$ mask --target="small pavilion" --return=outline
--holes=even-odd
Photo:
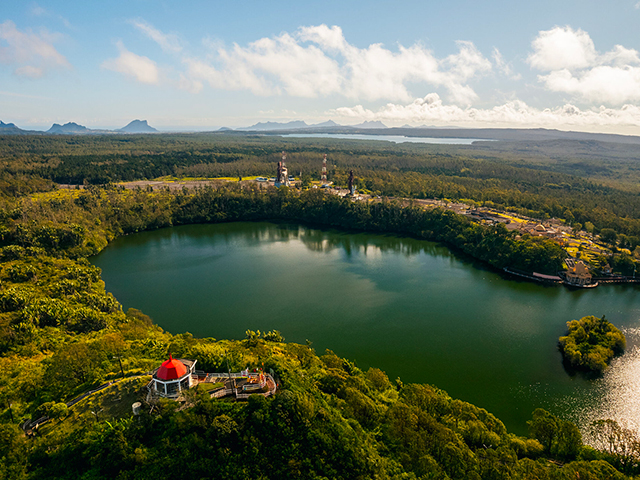
[[[160,367],[154,372],[152,382],[152,390],[161,397],[176,398],[180,396],[183,390],[188,390],[191,386],[193,382],[192,378],[197,360],[177,359],[173,359],[170,353],[169,359],[162,363]]]

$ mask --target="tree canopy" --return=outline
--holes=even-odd
[[[622,354],[626,346],[626,340],[624,334],[603,316],[599,318],[594,316],[587,316],[580,319],[567,322],[568,334],[559,338],[559,345],[564,357],[573,368],[587,370],[600,375],[604,372],[614,356]]]

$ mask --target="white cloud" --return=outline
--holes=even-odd
[[[30,13],[35,16],[41,16],[55,18],[59,20],[67,28],[71,28],[71,24],[66,18],[61,15],[53,13],[34,3],[30,9]]]
[[[349,47],[349,46],[345,39],[341,28],[337,26],[328,27],[327,25],[323,24],[318,26],[300,27],[299,34],[302,41],[309,41],[323,46],[327,49],[331,49],[336,51],[345,52]]]
[[[71,68],[70,64],[64,55],[60,54],[53,45],[60,35],[50,33],[44,30],[36,34],[30,30],[20,31],[12,21],[8,20],[0,24],[0,64],[5,64],[14,68],[14,74],[31,78],[38,78],[43,76],[50,70],[56,68]]]
[[[585,101],[596,104],[601,103],[617,105],[640,100],[640,57],[637,51],[617,45],[610,51],[603,54],[598,53],[588,33],[581,30],[575,31],[569,27],[556,27],[551,30],[541,32],[532,43],[534,51],[527,59],[532,67],[549,72],[545,75],[539,75],[538,78],[548,90],[570,94]]]
[[[567,70],[563,70],[552,72],[548,75],[539,77],[544,83],[547,88],[553,91],[573,94],[593,103],[603,103],[615,105],[621,105],[627,102],[640,100],[640,68],[636,67],[621,68],[603,65],[592,68],[578,75],[574,75]]]
[[[129,23],[146,35],[148,37],[154,41],[161,47],[163,51],[171,53],[177,53],[183,50],[182,43],[178,36],[174,34],[165,34],[151,25],[142,20],[130,20]]]
[[[522,75],[518,74],[514,74],[511,64],[507,62],[504,58],[502,54],[497,47],[494,47],[492,54],[492,58],[496,66],[498,71],[504,75],[511,78],[513,80],[520,80]]]
[[[396,104],[390,103],[375,111],[366,108],[361,105],[353,107],[343,107],[327,112],[329,116],[359,121],[372,120],[386,121],[392,124],[420,124],[425,123],[437,125],[514,127],[547,127],[551,128],[570,127],[640,126],[640,107],[633,105],[625,105],[619,109],[604,108],[582,110],[570,104],[559,107],[540,110],[529,106],[520,100],[515,100],[488,109],[466,108],[444,103],[436,93],[431,93],[423,98],[419,98],[408,104]]]
[[[48,14],[47,13],[47,11],[43,8],[36,4],[33,4],[31,8],[31,13],[36,16],[40,16]]]
[[[215,66],[206,61],[193,58],[186,58],[187,76],[194,80],[205,81],[213,88],[233,90],[248,90],[257,95],[275,95],[283,93],[300,97],[313,97],[330,94],[339,90],[341,83],[339,68],[336,61],[326,56],[322,50],[314,46],[302,46],[290,34],[284,33],[275,38],[263,38],[244,47],[235,44],[231,50],[219,45],[216,52],[217,61]]]
[[[356,99],[373,100],[385,99],[406,101],[412,98],[408,85],[422,83],[446,89],[452,101],[467,105],[478,97],[467,81],[491,71],[491,63],[469,42],[458,42],[458,53],[440,60],[421,45],[406,47],[399,45],[395,52],[379,44],[372,44],[365,48],[359,48],[347,42],[340,27],[321,25],[300,28],[295,34],[283,33],[276,37],[259,39],[245,47],[235,44],[230,49],[221,44],[216,46],[213,60],[190,58],[184,60],[187,66],[186,78],[207,83],[214,88],[224,89],[249,90],[258,95],[276,95],[285,93],[292,96],[312,98],[336,94]]]
[[[117,58],[105,60],[102,64],[102,68],[118,72],[135,79],[139,82],[146,84],[159,84],[159,71],[156,63],[147,57],[137,55],[127,50],[121,42],[116,43],[121,54]]]
[[[593,42],[587,33],[579,29],[575,31],[569,27],[556,27],[550,30],[539,32],[538,36],[532,43],[534,51],[527,59],[528,63],[534,68],[545,71],[564,69],[572,70],[591,66],[596,62],[597,54]]]

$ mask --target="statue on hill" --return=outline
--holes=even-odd
[[[354,177],[353,170],[350,170],[350,172],[348,180],[348,189],[350,194],[353,195],[355,194],[354,181]]]

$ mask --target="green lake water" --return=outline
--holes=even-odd
[[[266,223],[235,223],[184,226],[137,234],[117,239],[91,261],[102,269],[107,288],[126,308],[135,307],[152,317],[156,323],[174,334],[188,331],[197,336],[242,339],[246,330],[279,330],[288,341],[302,343],[309,339],[319,354],[328,348],[356,362],[363,370],[373,365],[386,371],[390,379],[433,384],[447,391],[452,396],[475,404],[497,415],[515,433],[524,434],[533,409],[540,406],[584,426],[597,417],[616,418],[632,428],[640,427],[640,288],[629,286],[604,286],[588,290],[570,290],[564,287],[547,287],[506,277],[453,253],[439,244],[390,236],[315,229],[301,226]],[[557,347],[558,337],[566,332],[566,322],[586,315],[604,315],[627,334],[628,348],[601,380],[589,380],[565,373]]]

